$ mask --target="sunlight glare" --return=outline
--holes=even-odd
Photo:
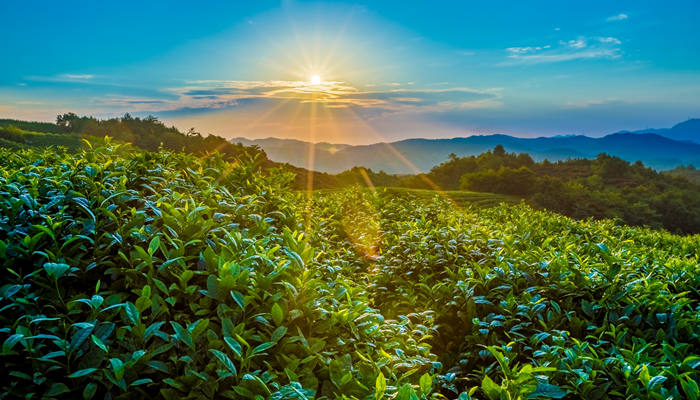
[[[314,85],[318,85],[321,83],[321,79],[319,75],[313,75],[310,80],[311,84]]]

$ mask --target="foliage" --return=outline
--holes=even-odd
[[[427,342],[443,366],[441,374],[433,379],[435,387],[446,397],[502,399],[548,398],[697,398],[700,361],[698,313],[700,236],[678,237],[662,231],[617,226],[611,221],[576,221],[547,212],[534,211],[525,205],[460,210],[438,197],[427,205],[413,197],[352,191],[347,193],[321,193],[313,210],[319,215],[318,243],[330,257],[328,265],[342,264],[344,273],[367,286],[375,304],[388,319],[429,312],[435,324],[425,326],[434,336]],[[373,238],[372,251],[367,252],[367,238]]]
[[[520,205],[464,209],[444,199],[404,190],[349,190],[316,192],[312,198],[290,189],[292,174],[262,168],[260,155],[249,155],[229,163],[220,155],[202,158],[167,151],[147,152],[107,142],[105,146],[74,153],[56,149],[0,150],[0,261],[4,272],[0,290],[0,339],[4,397],[79,398],[119,398],[382,399],[659,398],[697,398],[700,362],[698,273],[700,236],[678,237],[663,231],[618,226],[610,221],[577,221]]]
[[[334,175],[269,161],[261,148],[229,143],[223,138],[212,135],[204,136],[193,129],[184,134],[174,127],[168,127],[154,117],[138,118],[127,114],[122,117],[104,120],[68,113],[58,116],[56,124],[7,120],[0,120],[0,147],[20,149],[30,146],[65,146],[72,150],[80,149],[83,137],[97,144],[106,136],[114,137],[116,142],[127,142],[149,151],[161,149],[184,152],[200,156],[218,153],[230,161],[243,157],[256,156],[265,170],[282,168],[294,174],[293,188],[299,190],[341,188],[359,185],[366,187],[401,187],[415,189],[448,190],[450,196],[461,196],[455,189],[492,193],[523,198],[532,206],[546,209],[575,218],[616,219],[628,225],[662,228],[681,233],[700,233],[700,186],[697,182],[697,175],[692,167],[680,167],[668,172],[659,173],[647,168],[641,162],[631,163],[601,153],[595,160],[575,159],[553,163],[546,161],[536,163],[528,154],[507,153],[502,145],[480,155],[460,158],[451,153],[448,161],[433,168],[429,173],[405,176],[393,175],[358,167]],[[42,129],[45,133],[30,131],[29,128]]]
[[[103,120],[86,116],[81,117],[73,113],[67,113],[57,116],[56,125],[64,131],[101,138],[106,136],[110,136],[118,141],[131,143],[139,148],[152,151],[162,148],[168,150],[181,151],[201,155],[217,152],[230,159],[246,154],[265,154],[262,150],[256,147],[247,147],[240,144],[233,144],[221,137],[213,135],[203,136],[193,128],[184,134],[174,127],[168,127],[153,116],[148,116],[144,118],[134,117],[127,113],[123,117]]]
[[[0,140],[3,140],[2,147],[20,149],[30,147],[63,146],[72,149],[77,149],[82,147],[83,143],[82,139],[79,135],[29,131],[14,125],[0,126]],[[92,141],[99,141],[102,139],[92,137]]]
[[[679,166],[671,170],[664,172],[667,174],[674,176],[682,176],[695,183],[700,185],[700,171],[692,165],[687,166]]]
[[[319,253],[299,229],[295,208],[297,194],[286,189],[291,176],[278,172],[262,173],[257,157],[229,163],[218,157],[200,159],[180,153],[147,153],[120,146],[109,146],[75,154],[54,150],[1,151],[0,184],[0,256],[3,272],[1,291],[0,340],[5,397],[122,398],[142,397],[183,398],[217,397],[290,399],[374,396],[403,384],[420,384],[415,369],[433,366],[429,347],[418,345],[427,335],[410,320],[387,320],[373,307],[367,293],[353,282],[335,276],[319,262]]]
[[[20,120],[8,119],[0,119],[0,127],[5,127],[14,126],[22,130],[29,131],[37,132],[56,133],[61,133],[62,131],[60,127],[55,124],[47,122],[24,121]]]
[[[501,147],[477,156],[459,158],[453,155],[450,160],[434,168],[420,180],[414,176],[399,183],[411,187],[429,187],[423,181],[429,181],[444,189],[460,188],[466,190],[491,192],[519,196],[535,207],[548,209],[575,218],[616,218],[629,225],[647,226],[685,233],[700,233],[700,186],[682,177],[680,173],[659,173],[646,167],[640,162],[631,164],[619,158],[601,154],[595,160],[575,159],[553,163],[546,161],[536,163],[526,154],[506,153]]]

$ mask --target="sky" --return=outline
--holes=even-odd
[[[685,1],[598,1],[576,2],[549,1],[431,2],[394,1],[340,2],[269,1],[211,2],[164,1],[135,2],[41,1],[0,2],[0,54],[0,118],[53,121],[58,113],[71,112],[103,118],[124,115],[153,115],[184,130],[194,127],[197,131],[228,137],[276,137],[337,143],[364,144],[414,137],[436,138],[502,133],[525,137],[579,134],[598,136],[622,130],[668,127],[700,114],[700,1]]]

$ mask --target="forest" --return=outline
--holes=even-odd
[[[446,190],[458,189],[505,194],[523,198],[535,207],[547,209],[575,218],[613,218],[630,225],[662,227],[674,232],[697,233],[700,229],[700,185],[675,172],[661,173],[646,167],[640,162],[632,163],[602,153],[595,159],[573,159],[555,162],[535,162],[525,153],[517,154],[505,152],[501,145],[478,156],[460,158],[452,157],[423,176],[413,176],[396,183],[401,186],[431,188],[430,182]]]

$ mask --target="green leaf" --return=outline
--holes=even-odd
[[[242,348],[240,344],[233,338],[228,336],[227,335],[224,339],[224,340],[234,353],[239,359],[242,359]]]
[[[489,377],[485,375],[482,381],[481,388],[488,398],[492,400],[496,400],[500,399],[501,391],[502,393],[502,388],[498,385],[493,382]]]
[[[217,357],[221,363],[225,365],[233,375],[237,375],[237,371],[235,366],[232,361],[227,355],[220,351],[215,349],[209,349],[209,351]]]
[[[129,302],[127,302],[124,307],[126,315],[129,320],[133,325],[137,325],[138,324],[140,320],[140,316],[139,312],[133,303]]]
[[[68,378],[77,378],[85,376],[97,371],[97,368],[87,368],[85,369],[79,370],[69,375],[68,374]]]
[[[156,236],[151,239],[151,240],[148,247],[148,253],[149,255],[153,255],[158,249],[160,245],[160,236]]]
[[[651,378],[648,385],[648,389],[652,391],[658,386],[662,384],[667,380],[667,376],[658,375]]]
[[[92,336],[91,334],[91,339],[94,344],[106,353],[108,352],[108,349],[101,339],[93,334]]]
[[[698,385],[695,381],[688,377],[684,377],[681,381],[681,385],[689,400],[698,400],[700,393],[700,389]]]
[[[58,396],[58,395],[66,393],[70,391],[68,387],[63,383],[54,383],[47,392],[46,395],[49,396]]]
[[[271,309],[271,312],[272,318],[276,325],[281,325],[282,322],[284,318],[284,313],[282,309],[279,305],[278,303],[274,303],[274,304]]]
[[[8,337],[4,342],[2,348],[2,353],[4,354],[8,354],[18,342],[24,338],[23,334],[16,333]]]
[[[567,393],[559,387],[555,385],[544,383],[538,383],[534,392],[527,397],[530,398],[542,397],[559,399],[565,397]]]
[[[49,277],[56,280],[64,276],[66,272],[70,271],[70,267],[68,264],[60,263],[44,263],[43,267]]]
[[[272,334],[271,337],[271,341],[276,342],[278,342],[285,335],[287,331],[287,327],[283,326],[279,326]]]
[[[153,383],[152,379],[148,378],[143,378],[145,379],[139,379],[132,382],[129,386],[137,386],[150,383]]]
[[[410,384],[403,384],[399,389],[396,395],[395,400],[419,400],[418,396],[413,388]]]
[[[209,324],[209,319],[201,319],[196,321],[188,326],[188,331],[190,335],[193,340],[196,340],[198,336],[206,330]]]
[[[121,380],[123,376],[125,371],[124,366],[124,364],[122,360],[118,358],[111,358],[109,361],[110,363],[115,376],[115,380],[119,381]]]
[[[90,324],[86,327],[78,330],[76,332],[72,337],[70,346],[71,350],[76,350],[82,346],[85,342],[91,335],[94,329],[94,325]]]
[[[421,376],[419,383],[420,388],[422,393],[425,394],[429,394],[432,389],[432,377],[427,373],[426,373]]]
[[[243,310],[245,309],[245,301],[243,296],[241,293],[232,290],[230,293],[233,299],[239,307]]]
[[[700,356],[688,356],[683,360],[683,364],[688,366],[692,369],[697,369],[700,365]]]
[[[255,347],[252,352],[253,355],[259,354],[272,347],[277,343],[273,342],[265,342]]]
[[[386,391],[387,382],[382,372],[380,370],[375,381],[375,400],[377,400],[383,398]]]
[[[188,347],[193,348],[194,346],[193,342],[188,332],[178,323],[174,321],[169,322],[174,329],[176,338],[186,344]]]
[[[648,368],[646,364],[642,364],[641,366],[641,370],[639,374],[639,377],[645,387],[648,387],[651,377]]]
[[[94,383],[88,383],[83,391],[83,397],[85,400],[89,400],[93,398],[97,390],[97,385]]]

